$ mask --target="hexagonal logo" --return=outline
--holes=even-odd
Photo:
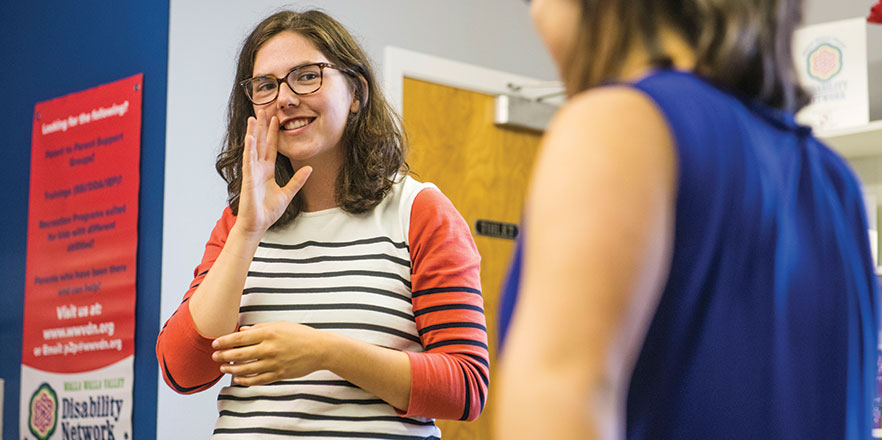
[[[840,49],[828,43],[822,43],[808,54],[807,61],[807,72],[811,78],[821,81],[828,81],[837,75],[842,69],[842,53]]]
[[[57,426],[58,414],[58,400],[57,395],[53,388],[47,383],[42,383],[33,394],[30,400],[29,409],[29,427],[32,434],[40,440],[47,440],[54,432]]]

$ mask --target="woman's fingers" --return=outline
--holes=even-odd
[[[212,359],[216,362],[222,362],[226,363],[231,362],[243,362],[255,359],[259,356],[258,351],[252,345],[247,347],[242,347],[215,351],[212,355]]]
[[[259,374],[248,376],[234,376],[233,380],[237,385],[248,386],[263,385],[276,382],[283,379],[273,372],[264,372]]]
[[[256,118],[252,116],[251,116],[247,118],[246,131],[246,137],[254,134],[255,126],[256,122]]]
[[[243,385],[253,385],[269,383],[279,380],[281,377],[281,372],[278,367],[278,361],[272,358],[266,359],[260,358],[262,351],[258,348],[253,346],[229,350],[222,352],[216,352],[213,357],[216,361],[225,363],[220,368],[221,373],[230,374],[234,376],[235,383]]]
[[[267,127],[265,111],[257,111],[257,116],[248,118],[243,151],[243,167],[242,174],[243,180],[248,181],[252,176],[259,180],[263,180],[261,173],[261,162],[265,162],[271,154],[271,159],[274,169],[275,153],[275,144],[270,148],[266,145],[267,141],[268,132],[273,126]],[[276,122],[274,131],[278,131],[278,123]],[[276,134],[271,141],[275,142]]]
[[[216,350],[225,350],[258,344],[264,340],[263,335],[259,333],[248,331],[238,331],[216,338],[212,343],[212,348]]]
[[[243,151],[243,156],[242,175],[243,181],[248,182],[252,173],[252,171],[255,166],[255,161],[256,151],[254,137],[246,134]]]
[[[266,144],[265,159],[274,163],[276,159],[277,149],[277,142],[279,130],[279,121],[277,117],[273,116],[270,120],[266,132]]]
[[[309,166],[305,166],[300,168],[282,189],[290,201],[305,184],[313,169]]]
[[[267,138],[267,127],[268,123],[265,112],[262,110],[257,111],[257,119],[256,123],[257,129],[255,134],[255,138],[257,143],[257,148],[258,154],[257,159],[262,161],[267,158],[268,149],[266,144]]]
[[[247,182],[251,175],[255,157],[254,134],[256,122],[255,117],[249,117],[247,121],[246,132],[243,142],[242,173],[243,180]]]
[[[222,373],[230,374],[237,376],[249,376],[262,373],[273,370],[270,366],[268,361],[262,360],[252,360],[254,361],[249,361],[222,365],[220,369]]]

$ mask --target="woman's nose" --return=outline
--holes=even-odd
[[[289,106],[299,106],[300,100],[300,96],[294,93],[290,86],[286,82],[280,85],[279,94],[277,98],[277,103],[281,108]]]

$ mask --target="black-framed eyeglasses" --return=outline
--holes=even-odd
[[[345,73],[349,72],[330,63],[321,62],[301,65],[293,68],[284,77],[280,78],[270,74],[246,79],[239,83],[244,90],[246,95],[253,104],[262,105],[270,103],[277,99],[282,82],[286,83],[293,92],[298,95],[307,95],[317,92],[323,84],[323,70],[328,67]]]

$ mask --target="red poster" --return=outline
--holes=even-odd
[[[106,433],[95,438],[131,438],[132,376],[134,349],[137,235],[142,87],[142,73],[118,81],[36,104],[34,113],[30,181],[22,363],[21,416],[22,435],[29,433],[37,438],[84,438],[88,434]]]

